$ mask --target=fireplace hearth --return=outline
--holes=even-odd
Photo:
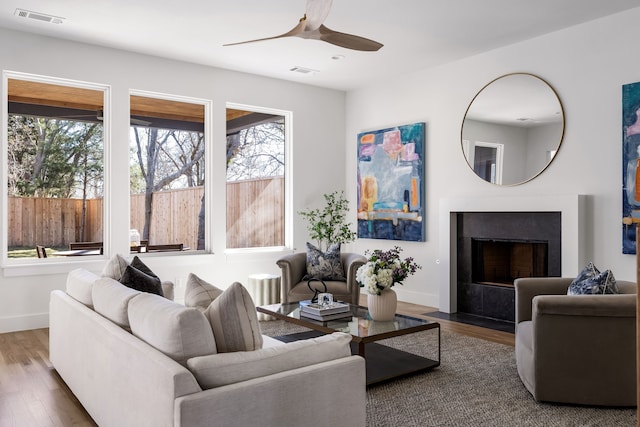
[[[476,316],[510,322],[515,321],[515,294],[512,282],[519,277],[537,277],[560,276],[561,268],[561,212],[457,212],[457,291],[458,313],[464,313]]]

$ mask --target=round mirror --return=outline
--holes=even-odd
[[[486,181],[499,185],[518,185],[533,179],[545,170],[553,159],[562,141],[564,130],[564,114],[560,100],[553,88],[544,80],[531,74],[523,73],[514,73],[499,77],[482,88],[470,103],[463,121],[461,134],[463,153],[470,167],[478,176]]]

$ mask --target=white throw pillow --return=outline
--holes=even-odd
[[[195,307],[203,310],[207,309],[213,300],[220,296],[224,291],[209,283],[192,273],[190,273],[187,280],[185,294],[185,305],[188,307]]]
[[[111,278],[117,281],[120,281],[129,263],[122,255],[116,254],[110,259],[104,267],[102,272],[102,276]]]
[[[216,353],[216,343],[209,323],[202,312],[194,308],[185,307],[158,295],[146,293],[141,293],[129,301],[128,312],[131,330],[134,335],[173,359],[180,363],[185,364],[188,358]]]
[[[256,350],[262,348],[263,341],[259,326],[255,305],[250,295],[244,286],[238,282],[234,282],[231,286],[224,291],[220,296],[211,302],[205,313],[211,325],[216,342],[218,353]]]
[[[85,305],[93,309],[92,289],[95,281],[101,277],[85,269],[79,268],[68,272],[66,284],[66,291],[68,295]]]
[[[128,313],[128,305],[131,299],[140,294],[140,292],[130,288],[108,277],[103,277],[96,281],[92,290],[92,296],[94,304],[94,310],[103,316],[122,327],[128,329],[130,328]]]
[[[187,366],[192,372],[203,389],[209,389],[252,379],[337,359],[350,356],[351,352],[350,347],[351,335],[340,332],[316,338],[291,342],[284,345],[266,348],[257,351],[226,353],[192,358],[187,361]]]

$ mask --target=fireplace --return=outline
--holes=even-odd
[[[587,215],[587,206],[590,196],[577,194],[559,195],[546,195],[536,194],[523,196],[514,195],[506,196],[473,196],[442,198],[439,203],[439,229],[441,233],[439,240],[438,257],[436,261],[439,280],[437,294],[432,298],[424,298],[423,304],[437,306],[442,314],[454,315],[459,312],[459,301],[466,297],[459,294],[459,284],[465,280],[472,284],[470,267],[462,267],[458,258],[461,245],[465,245],[470,255],[471,247],[470,236],[460,225],[460,216],[469,213],[503,213],[507,214],[520,213],[547,213],[560,217],[560,224],[555,224],[560,230],[561,239],[549,243],[547,256],[549,264],[547,268],[547,276],[575,277],[588,261],[587,230],[593,226]],[[517,231],[518,224],[503,227],[510,233],[499,236],[494,235],[493,239],[544,241],[549,239],[529,236],[515,239],[510,231]],[[474,238],[490,238],[491,236],[476,236]],[[554,263],[560,262],[559,269]]]
[[[512,282],[519,277],[535,277],[560,276],[561,268],[561,212],[458,212],[457,217],[457,290],[458,312],[512,323],[515,319],[515,294]]]
[[[502,240],[472,238],[472,281],[476,283],[511,287],[515,279],[521,277],[543,277],[547,275],[548,265],[548,241],[540,241]]]

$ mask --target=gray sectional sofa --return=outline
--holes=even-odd
[[[350,335],[339,333],[287,344],[262,335],[262,348],[252,351],[218,353],[209,320],[201,310],[181,305],[160,296],[135,291],[110,278],[101,277],[81,268],[69,273],[66,291],[52,291],[50,303],[50,360],[58,373],[98,425],[107,427],[174,426],[280,426],[300,424],[318,426],[364,426],[366,422],[365,362],[361,357],[350,355]]]

